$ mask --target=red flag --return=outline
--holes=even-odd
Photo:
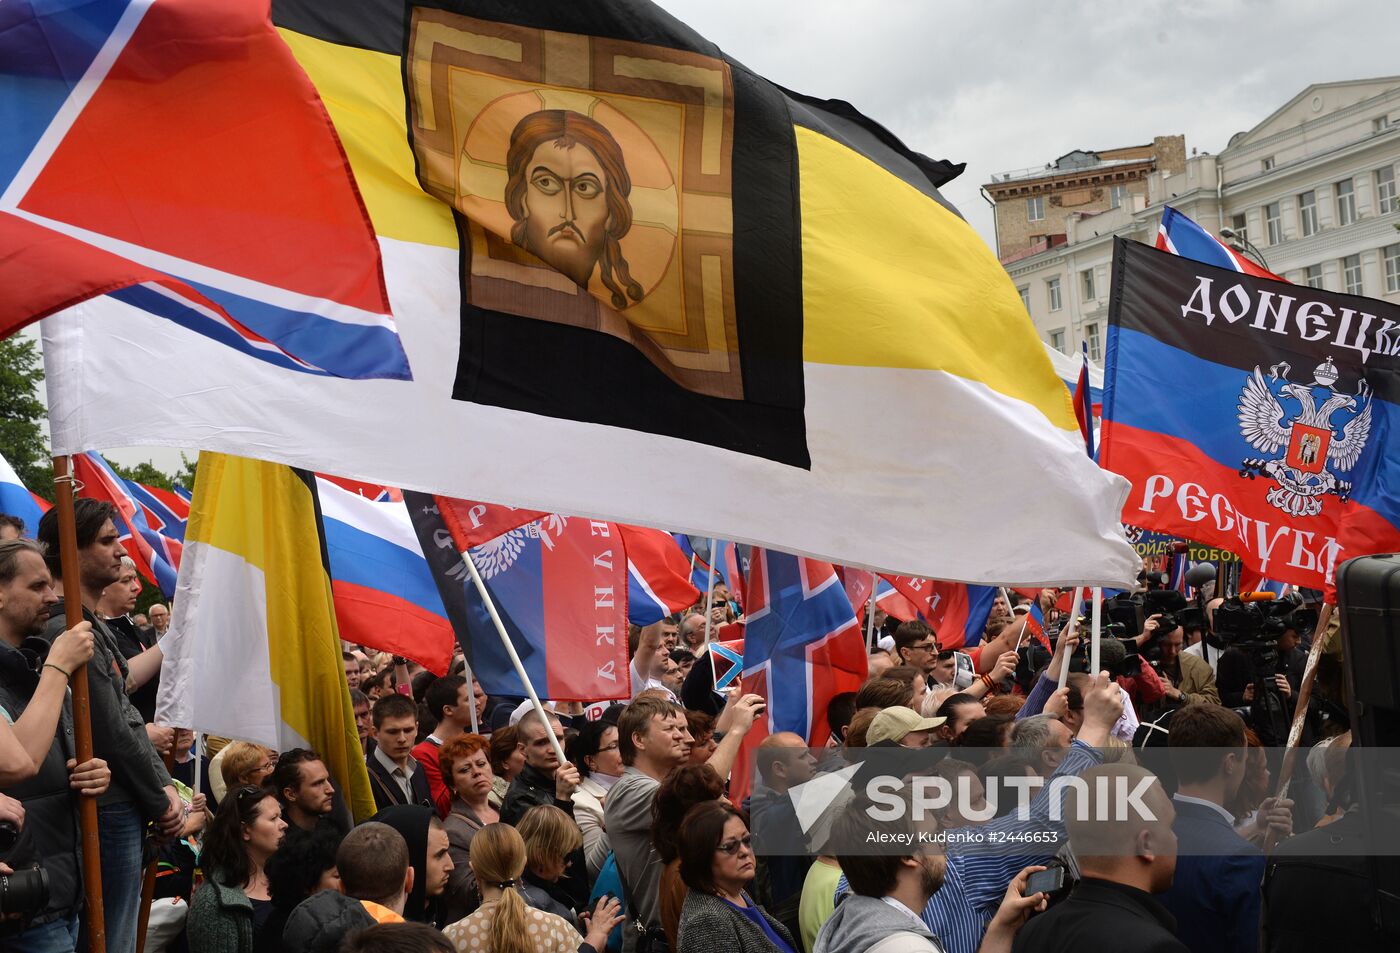
[[[471,548],[492,540],[510,531],[551,515],[548,513],[441,496],[435,496],[442,518],[460,548]]]

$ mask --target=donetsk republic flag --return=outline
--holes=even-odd
[[[236,313],[284,350],[334,374],[289,368],[141,311],[141,301],[98,298],[45,324],[57,447],[176,444],[242,454],[427,492],[717,537],[862,566],[967,582],[1124,583],[1138,565],[1117,524],[1127,484],[1084,458],[1070,402],[998,260],[938,191],[963,167],[918,155],[846,103],[799,96],[755,75],[658,7],[640,0],[275,0],[266,30],[286,48],[324,107],[378,245],[396,336],[344,338],[351,360],[321,356],[350,327],[384,324],[371,305],[324,307],[302,335],[244,299],[303,302],[237,270],[262,251],[261,271],[319,290],[338,260],[319,239],[333,229],[267,228],[265,205],[222,188],[202,150],[236,148],[239,187],[333,177],[278,158],[281,136],[189,135],[181,164],[160,156],[174,206],[228,206],[218,263],[172,272],[243,289]],[[220,31],[230,28],[260,45],[255,0],[155,0],[145,18],[176,7],[184,20],[161,19],[162,30],[217,31],[198,70],[203,107],[189,122],[247,121],[246,64]],[[127,114],[176,114],[161,77],[182,70],[154,51],[199,46],[153,42],[139,13],[129,16],[129,39],[103,46],[114,75],[153,77],[155,82],[96,85],[91,102],[123,96]],[[93,160],[112,174],[82,178],[82,189],[122,191],[126,176],[93,148]],[[138,243],[158,244],[163,215],[121,250],[144,261]],[[123,142],[122,162],[148,169],[139,142]],[[124,69],[126,49],[147,56],[148,70]],[[160,366],[134,387],[130,367]],[[409,373],[392,370],[400,338]]]
[[[157,718],[160,722],[263,744],[278,750],[309,746],[322,756],[337,788],[359,820],[374,813],[374,803],[348,695],[313,475],[284,466],[211,453],[201,453],[169,633],[165,639]]]

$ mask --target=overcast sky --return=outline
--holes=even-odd
[[[663,6],[751,69],[784,86],[814,96],[847,100],[924,154],[968,163],[966,173],[943,190],[990,245],[993,241],[991,212],[977,192],[993,173],[1041,165],[1075,148],[1102,149],[1150,142],[1155,135],[1185,134],[1187,148],[1218,153],[1233,133],[1252,127],[1311,83],[1398,74],[1394,0],[1336,0],[1324,6],[1302,0],[1172,0],[1041,2],[1022,0],[661,0]],[[113,453],[126,463],[149,458],[171,471],[179,465],[179,454],[159,448]]]

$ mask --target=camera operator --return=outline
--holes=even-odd
[[[1165,701],[1172,703],[1220,703],[1220,698],[1210,666],[1200,657],[1184,652],[1185,631],[1178,618],[1171,614],[1158,614],[1147,620],[1143,637],[1139,643],[1144,658],[1157,662],[1166,684]]]
[[[41,546],[29,539],[0,542],[0,715],[13,722],[13,732],[37,768],[36,776],[9,789],[25,808],[22,832],[0,825],[0,841],[10,841],[5,858],[23,877],[12,877],[6,896],[0,902],[0,914],[20,916],[0,929],[0,945],[9,950],[72,950],[77,939],[82,893],[74,791],[95,798],[107,789],[111,773],[100,758],[77,765],[73,756],[73,728],[67,689],[73,671],[93,658],[92,624],[85,622],[60,634],[51,645],[41,637],[52,606],[58,602]]]
[[[1184,650],[1188,653],[1202,658],[1218,676],[1218,661],[1226,648],[1215,633],[1214,624],[1215,612],[1224,602],[1224,598],[1212,598],[1206,604],[1204,610],[1206,624],[1202,637]]]

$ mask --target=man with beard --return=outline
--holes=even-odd
[[[84,618],[93,625],[94,653],[88,669],[94,755],[111,766],[111,787],[99,797],[98,808],[107,949],[113,953],[130,953],[134,950],[142,879],[143,843],[146,823],[154,823],[160,836],[177,837],[184,820],[183,804],[146,730],[145,719],[128,698],[126,682],[130,671],[111,630],[95,613],[104,590],[121,577],[123,549],[115,524],[116,509],[111,503],[81,498],[73,503],[81,590],[63,597],[81,599]],[[38,527],[39,541],[45,545],[47,566],[55,576],[61,573],[57,508],[45,514]],[[52,609],[44,637],[52,641],[66,629],[65,614],[57,604]]]
[[[5,858],[14,869],[39,865],[48,873],[47,902],[6,949],[73,951],[83,899],[74,789],[87,796],[99,796],[108,786],[111,772],[99,758],[78,766],[73,758],[72,716],[66,693],[72,672],[93,657],[92,625],[86,621],[59,635],[50,646],[39,637],[57,599],[41,547],[32,540],[18,539],[0,542],[0,717],[13,726],[14,737],[38,772],[32,778],[6,788],[23,806],[22,836]]]

